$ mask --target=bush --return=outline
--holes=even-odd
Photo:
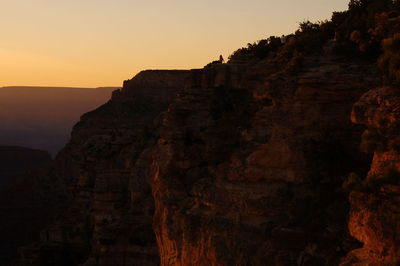
[[[321,50],[325,42],[334,37],[334,27],[332,23],[327,21],[317,22],[319,23],[313,23],[309,21],[305,21],[299,24],[299,29],[295,32],[296,40],[296,51],[303,53],[307,53],[307,54],[316,52]]]
[[[356,57],[366,60],[375,62],[382,54],[381,44],[383,39],[391,38],[394,34],[399,32],[400,22],[400,0],[351,0],[349,4],[349,10],[342,12],[334,12],[330,21],[324,21],[315,23],[308,21],[300,23],[299,28],[295,33],[286,37],[286,42],[281,40],[281,38],[273,36],[254,43],[249,43],[247,47],[241,48],[234,52],[229,58],[229,62],[236,62],[236,63],[260,60],[270,57],[281,66],[290,61],[292,56],[296,56],[314,53],[321,52],[324,45],[329,39],[335,39],[336,43],[330,51],[342,55]],[[397,70],[400,63],[400,59],[387,51],[385,56],[381,58],[381,65],[392,79],[400,80],[400,75]],[[386,40],[384,44],[388,50],[392,51],[398,49],[397,45],[391,48],[390,40]]]
[[[282,45],[281,40],[279,37],[272,36],[267,39],[263,39],[251,44],[250,42],[247,47],[236,50],[233,54],[229,56],[229,62],[233,62],[248,61],[254,59],[259,60],[265,58],[272,53],[277,51]]]

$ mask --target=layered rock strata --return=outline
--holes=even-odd
[[[362,128],[351,124],[350,114],[353,103],[366,91],[379,82],[374,70],[366,64],[350,62],[326,55],[304,58],[300,71],[293,73],[286,69],[280,71],[270,62],[251,66],[217,65],[201,70],[192,71],[190,82],[169,109],[162,123],[160,139],[154,152],[151,170],[151,183],[155,206],[154,225],[162,265],[334,265],[346,252],[355,247],[347,233],[346,216],[348,210],[346,193],[341,189],[341,184],[349,170],[365,174],[368,158],[360,153],[358,147]]]
[[[111,100],[97,109],[81,117],[81,121],[74,127],[70,142],[57,157],[54,164],[55,178],[62,180],[67,188],[67,207],[47,229],[42,231],[40,242],[21,249],[20,265],[158,265],[159,258],[152,226],[152,217],[154,205],[143,170],[147,163],[144,150],[158,138],[157,124],[161,116],[181,88],[187,75],[187,71],[145,71],[140,73],[133,79],[125,82],[123,89],[114,92]]]
[[[64,185],[67,207],[52,225],[41,233],[41,242],[21,249],[21,265],[279,265],[336,265],[348,254],[341,263],[390,263],[396,255],[398,239],[389,236],[398,232],[397,216],[383,213],[388,210],[396,211],[395,193],[397,188],[393,184],[381,186],[378,194],[358,190],[350,193],[351,204],[349,232],[347,222],[349,209],[347,189],[341,187],[350,172],[359,176],[367,175],[372,158],[359,150],[363,126],[351,123],[350,116],[353,105],[362,95],[370,90],[354,108],[353,121],[370,126],[371,110],[396,110],[397,98],[390,96],[392,103],[373,100],[374,89],[380,81],[374,67],[367,62],[353,61],[329,54],[305,56],[297,66],[282,66],[272,60],[260,61],[256,64],[213,64],[199,70],[185,71],[145,71],[125,83],[122,90],[114,92],[111,101],[84,116],[74,128],[70,142],[55,160],[53,175]],[[368,177],[381,175],[382,164],[397,165],[393,148],[375,154]],[[387,147],[395,147],[394,135],[387,135]],[[389,121],[395,120],[389,111],[378,111]],[[381,207],[378,212],[368,212],[372,205]],[[383,197],[390,197],[384,204]],[[350,234],[365,246],[351,238]]]

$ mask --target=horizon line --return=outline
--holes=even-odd
[[[8,86],[0,86],[0,88],[62,88],[81,89],[88,89],[107,88],[122,88],[122,86],[95,86],[91,87],[83,86],[82,87],[78,86],[65,86],[57,85],[59,86],[45,85],[46,86],[38,85],[12,85]]]

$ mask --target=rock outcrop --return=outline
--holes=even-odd
[[[42,230],[39,241],[20,249],[20,265],[83,265],[88,266],[117,265],[381,265],[394,265],[398,262],[399,226],[399,204],[398,113],[400,97],[393,87],[375,89],[380,83],[375,67],[366,61],[353,61],[328,53],[320,55],[304,56],[298,66],[280,65],[273,60],[263,60],[255,64],[213,64],[201,69],[186,71],[144,71],[125,83],[123,88],[114,92],[111,100],[97,109],[84,115],[74,128],[69,143],[56,158],[44,182],[55,184],[42,196],[60,197],[56,218]],[[373,157],[359,150],[360,142],[364,149],[375,149]]]
[[[38,199],[52,207],[45,212],[53,219],[43,224],[39,241],[21,248],[20,265],[82,265],[87,266],[164,265],[218,265],[223,266],[238,265],[399,265],[400,136],[400,94],[398,88],[398,58],[400,15],[399,3],[392,1],[350,1],[348,11],[333,13],[332,20],[319,23],[303,22],[295,33],[284,38],[271,37],[237,50],[226,64],[216,60],[203,68],[186,71],[144,71],[125,83],[123,88],[114,92],[110,101],[93,111],[83,115],[73,129],[70,141],[47,170],[32,179]],[[382,87],[383,81],[392,86]]]
[[[151,184],[155,205],[154,226],[161,258],[161,265],[334,265],[348,251],[356,246],[348,235],[346,222],[347,198],[340,185],[349,171],[365,173],[369,158],[359,152],[358,146],[361,127],[351,124],[350,114],[353,103],[365,92],[378,83],[377,75],[369,65],[350,62],[326,55],[305,58],[300,71],[294,74],[285,69],[279,72],[270,61],[253,66],[216,65],[200,70],[192,71],[190,82],[169,109],[163,121],[157,146],[153,152],[153,162],[151,168]]]
[[[130,265],[195,266],[217,265],[222,266],[264,266],[377,265],[400,266],[400,71],[400,1],[351,0],[347,11],[333,13],[331,20],[314,23],[305,20],[294,34],[261,40],[234,51],[226,64],[221,60],[212,62],[202,69],[186,70],[145,70],[124,83],[122,89],[114,91],[108,102],[83,116],[73,129],[69,142],[50,165],[33,171],[7,194],[0,194],[0,202],[14,205],[0,210],[11,218],[2,220],[0,236],[8,236],[0,251],[21,245],[18,264],[22,266],[126,266]],[[0,265],[14,265],[13,260],[2,261],[0,256]],[[6,116],[0,119],[7,126]]]
[[[154,209],[154,204],[143,170],[148,163],[145,151],[158,137],[158,121],[185,82],[188,71],[144,71],[131,80],[125,82],[123,88],[114,92],[111,100],[97,109],[82,116],[81,121],[74,127],[70,141],[54,161],[54,176],[68,188],[65,192],[67,199],[65,209],[48,228],[42,231],[40,242],[22,248],[20,261],[21,265],[150,265],[157,265],[159,260],[155,238],[152,228],[152,216]]]
[[[365,93],[378,85],[379,81],[375,68],[367,62],[356,62],[328,53],[321,55],[305,56],[294,71],[291,65],[280,65],[272,60],[260,61],[256,64],[213,64],[201,69],[189,71],[145,71],[125,83],[122,89],[114,92],[111,100],[99,108],[83,116],[73,130],[71,140],[55,160],[51,176],[65,189],[56,195],[64,195],[64,208],[52,224],[42,231],[40,242],[21,248],[21,265],[190,265],[337,265],[347,253],[347,262],[371,247],[366,243],[363,249],[350,235],[363,242],[378,241],[378,237],[366,241],[361,229],[352,225],[373,216],[359,213],[361,198],[370,195],[351,193],[350,234],[347,225],[347,216],[349,212],[348,195],[341,185],[351,171],[362,177],[369,171],[371,157],[358,150],[363,127],[352,123],[350,117],[353,104]],[[388,249],[376,251],[393,254],[397,239],[393,239]],[[392,216],[391,226],[385,237],[399,231],[392,226],[396,221]],[[383,193],[396,193],[393,184]],[[354,116],[368,117],[359,111]],[[370,198],[369,201],[379,202],[381,198]],[[353,109],[367,110],[362,105]],[[373,165],[378,165],[375,154]],[[386,225],[380,224],[382,231]]]
[[[363,146],[374,152],[373,159],[370,170],[364,180],[353,180],[355,188],[350,197],[351,209],[350,213],[349,228],[351,235],[363,243],[363,247],[353,251],[347,256],[341,265],[398,265],[400,261],[400,152],[399,146],[400,114],[400,93],[398,89],[393,87],[382,87],[367,92],[355,105],[352,112],[352,122],[368,126],[363,135]]]

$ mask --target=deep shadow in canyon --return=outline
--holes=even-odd
[[[16,260],[19,265],[286,265],[397,265],[400,261],[400,150],[398,133],[400,128],[399,52],[400,44],[400,5],[398,1],[352,0],[347,11],[334,13],[331,20],[318,23],[304,22],[296,32],[283,38],[271,37],[235,51],[227,63],[213,62],[202,69],[186,70],[147,70],[125,82],[122,89],[114,91],[110,100],[100,107],[84,115],[72,130],[71,139],[51,164],[27,176],[19,185],[20,190],[29,188],[33,202],[45,208],[35,210],[35,215],[43,217],[42,225],[35,229],[31,243],[20,246]],[[21,195],[17,189],[13,197]]]

